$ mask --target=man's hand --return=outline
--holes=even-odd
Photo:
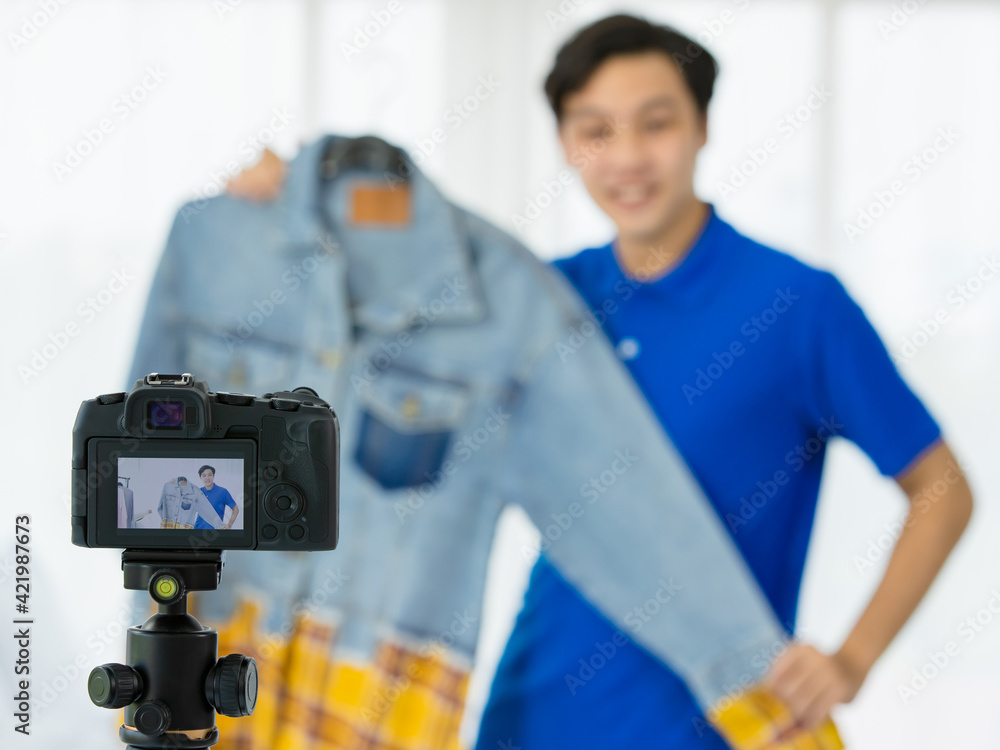
[[[864,612],[836,654],[826,655],[809,646],[794,643],[779,659],[764,682],[788,706],[803,728],[814,726],[838,703],[850,701],[859,690],[867,674],[920,602],[969,522],[973,505],[971,492],[961,468],[947,445],[939,439],[895,479],[910,500],[910,509],[882,580]]]
[[[272,201],[280,195],[283,185],[287,169],[285,162],[269,149],[264,149],[258,162],[253,166],[239,173],[228,182],[226,189],[228,194],[255,202],[260,203]]]
[[[828,655],[807,644],[792,643],[787,650],[777,661],[763,684],[788,706],[800,727],[806,730],[813,729],[825,719],[836,704],[848,702],[854,698],[864,681],[865,673],[855,667],[841,654]]]

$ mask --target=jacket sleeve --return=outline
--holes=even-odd
[[[135,382],[151,372],[178,373],[183,370],[184,361],[180,331],[181,317],[181,286],[179,282],[179,269],[183,267],[179,257],[182,245],[181,237],[183,226],[178,215],[174,221],[164,250],[159,261],[149,293],[125,390],[131,390]]]
[[[195,488],[195,507],[197,511],[197,516],[199,516],[214,529],[220,529],[223,525],[223,519],[219,515],[200,489]]]
[[[684,460],[675,449],[627,370],[618,360],[599,327],[590,338],[578,336],[585,327],[576,326],[577,340],[570,340],[572,327],[557,331],[540,344],[523,372],[512,404],[504,478],[505,498],[523,506],[541,533],[541,551],[602,614],[683,677],[697,699],[706,709],[735,689],[755,683],[770,666],[770,659],[787,638],[760,588]]]

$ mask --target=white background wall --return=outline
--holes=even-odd
[[[836,272],[869,314],[912,385],[930,406],[966,467],[978,502],[973,525],[927,600],[872,674],[856,701],[835,714],[852,748],[996,748],[1000,739],[1000,621],[985,608],[1000,585],[998,527],[1000,335],[1000,279],[986,280],[959,308],[953,294],[999,251],[1000,5],[996,1],[746,0],[671,2],[400,0],[400,11],[349,59],[343,50],[387,3],[346,0],[77,0],[65,4],[0,0],[0,249],[4,416],[0,430],[6,475],[0,529],[0,613],[13,617],[13,516],[32,514],[33,686],[51,705],[34,716],[32,736],[17,746],[55,748],[57,739],[82,748],[117,746],[114,717],[89,705],[84,679],[91,666],[122,657],[121,625],[139,618],[124,608],[117,552],[80,550],[69,545],[69,437],[79,401],[123,386],[150,278],[173,213],[183,200],[217,191],[229,163],[253,161],[252,138],[280,111],[286,120],[271,145],[286,156],[319,132],[375,132],[416,152],[434,128],[444,127],[448,138],[424,159],[424,168],[450,196],[505,227],[563,166],[540,87],[556,49],[572,30],[619,8],[637,11],[701,36],[723,66],[698,175],[699,193],[742,231]],[[892,543],[885,529],[905,512],[901,494],[851,445],[836,443],[830,457],[801,605],[801,634],[824,648],[836,648],[874,588],[886,560],[860,571],[857,560]],[[475,676],[467,729],[469,736],[518,605],[528,566],[516,550],[535,533],[516,512],[504,519],[493,557],[480,669]],[[612,229],[579,186],[573,186],[522,233],[541,257],[549,258],[608,241]],[[913,156],[932,146],[939,128],[951,129],[958,137],[863,235],[849,242],[843,227],[895,180],[910,180]],[[898,690],[952,640],[959,652],[916,696],[904,701]],[[781,147],[737,189],[723,196],[722,185],[769,136]],[[24,379],[17,369],[73,322],[77,331],[37,375]],[[814,85],[833,94],[785,140],[777,122],[803,105]],[[480,76],[493,77],[500,87],[455,128],[450,109],[475,91]],[[53,167],[107,117],[111,130],[68,174]],[[0,635],[0,681],[7,696],[13,669],[12,637]],[[959,637],[958,625],[979,612],[984,625],[971,641]],[[0,745],[12,745],[12,709],[0,710]]]

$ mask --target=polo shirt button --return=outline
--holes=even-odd
[[[633,359],[639,355],[640,351],[640,345],[638,341],[631,337],[627,337],[620,340],[616,348],[617,354],[622,361],[628,361]]]

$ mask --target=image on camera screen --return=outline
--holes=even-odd
[[[205,529],[243,531],[244,462],[242,458],[170,457],[118,457],[117,522],[118,529]]]

